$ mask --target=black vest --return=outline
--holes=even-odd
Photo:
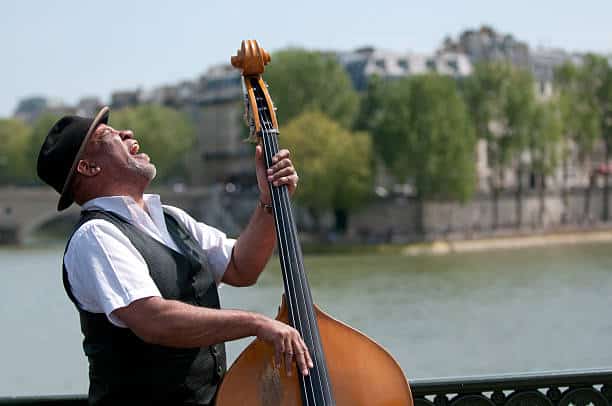
[[[80,309],[71,290],[64,264],[63,277],[65,290],[79,311],[82,332],[84,336],[83,349],[89,360],[89,404],[94,405],[172,405],[190,404],[205,405],[211,403],[226,368],[225,350],[224,343],[203,348],[181,349],[149,344],[140,339],[129,328],[119,328],[109,322],[105,314],[96,314]],[[219,309],[220,305],[215,280],[209,269],[206,255],[185,227],[167,212],[164,213],[168,231],[176,244],[185,254],[180,254],[160,243],[115,214],[105,211],[84,211],[74,230],[92,219],[103,219],[117,226],[126,236],[140,253],[148,266],[150,275],[160,291],[163,298],[176,300],[193,305]]]

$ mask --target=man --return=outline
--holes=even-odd
[[[89,361],[89,402],[94,405],[141,404],[211,404],[225,369],[224,341],[255,335],[275,346],[277,363],[283,360],[288,368],[295,361],[300,372],[306,375],[313,364],[307,349],[298,332],[289,326],[261,315],[243,311],[220,309],[216,285],[221,282],[236,286],[247,286],[255,283],[276,245],[268,181],[275,186],[286,185],[292,194],[296,189],[298,176],[285,149],[273,158],[273,166],[266,172],[260,145],[256,149],[256,172],[261,199],[248,225],[237,240],[229,239],[220,231],[196,221],[179,208],[161,205],[159,196],[143,194],[157,171],[148,156],[140,151],[138,142],[130,130],[117,130],[108,125],[109,108],[104,106],[94,119],[75,116],[65,116],[52,127],[40,151],[37,168],[38,176],[61,194],[57,210],[63,210],[75,202],[82,207],[81,218],[68,242],[64,256],[63,275],[66,292],[79,311],[84,339],[84,349]]]

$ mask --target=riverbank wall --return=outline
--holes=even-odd
[[[346,234],[340,235],[334,231],[334,216],[328,212],[319,223],[315,223],[307,211],[296,206],[294,212],[299,229],[305,242],[331,244],[335,243],[368,245],[377,244],[394,244],[399,245],[419,243],[450,242],[446,249],[455,251],[462,249],[456,242],[500,240],[500,244],[517,245],[508,242],[508,238],[519,238],[527,241],[534,236],[580,234],[612,230],[612,222],[601,222],[603,211],[603,190],[596,188],[588,194],[583,190],[570,190],[565,200],[557,193],[550,192],[542,196],[536,193],[524,193],[520,202],[514,193],[500,193],[497,204],[487,195],[478,195],[467,203],[428,201],[421,204],[412,197],[393,197],[375,199],[359,210],[351,213],[348,219]],[[257,190],[241,190],[228,192],[222,185],[210,188],[187,190],[157,190],[165,203],[183,208],[199,220],[222,230],[231,236],[237,236],[248,221],[257,201]],[[18,243],[39,232],[40,228],[64,215],[66,222],[74,222],[78,216],[78,207],[74,206],[68,211],[60,213],[56,211],[57,194],[49,188],[0,188],[0,244],[13,244]],[[466,243],[463,247],[473,246]]]
[[[402,197],[379,199],[351,215],[347,235],[348,240],[369,243],[402,244],[420,242],[449,241],[463,241],[528,237],[536,235],[562,234],[612,230],[612,221],[601,221],[604,210],[602,189],[595,188],[588,195],[586,190],[577,189],[568,191],[566,199],[562,198],[558,192],[548,192],[542,196],[537,193],[524,193],[520,201],[514,193],[505,192],[500,194],[496,203],[487,195],[478,195],[472,200],[466,203],[433,201],[428,201],[421,204],[414,198]],[[612,199],[608,204],[608,212],[612,214]]]

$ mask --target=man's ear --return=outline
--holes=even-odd
[[[101,170],[101,168],[94,163],[82,159],[78,161],[77,168],[76,167],[77,172],[85,176],[92,177],[92,176],[96,176]]]

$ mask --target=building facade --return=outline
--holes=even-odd
[[[189,180],[192,185],[203,186],[219,183],[238,186],[252,184],[254,176],[252,146],[244,142],[248,132],[243,119],[244,107],[240,73],[227,63],[211,67],[199,78],[161,86],[148,91],[139,89],[112,92],[110,103],[113,110],[150,103],[178,109],[188,114],[196,125],[197,143],[187,157],[193,170]],[[474,64],[489,61],[505,61],[532,72],[536,82],[537,93],[540,100],[546,100],[554,96],[554,70],[565,62],[581,63],[581,56],[556,49],[539,48],[530,50],[528,45],[508,34],[499,33],[487,26],[474,30],[465,30],[456,39],[446,38],[440,48],[431,54],[392,51],[366,47],[347,52],[329,52],[346,70],[356,90],[363,92],[367,90],[368,80],[374,76],[389,80],[427,73],[436,73],[460,79],[472,74]],[[576,149],[570,145],[567,162],[545,180],[546,188],[581,187],[588,185],[594,170],[603,160],[600,148],[589,163],[581,160]],[[39,97],[21,100],[14,115],[32,124],[41,113],[49,111],[68,112],[92,116],[103,104],[93,96],[81,99],[76,107],[71,108],[60,102]],[[524,153],[501,177],[503,187],[510,190],[522,187],[529,189],[538,187],[533,173],[516,171],[520,163],[529,163],[530,157]],[[476,149],[476,168],[478,176],[478,191],[490,192],[493,177],[486,140],[479,140]],[[388,179],[386,174],[378,179]]]

